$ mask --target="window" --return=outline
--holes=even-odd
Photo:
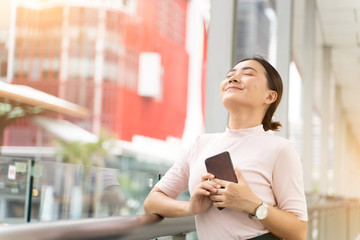
[[[39,58],[34,58],[32,63],[31,80],[35,80],[35,81],[39,80],[40,76],[40,62]]]
[[[139,69],[138,92],[139,96],[148,97],[160,98],[161,96],[162,85],[161,83],[162,71],[161,58],[160,54],[152,52],[142,52],[139,57]]]

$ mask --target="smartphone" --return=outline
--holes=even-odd
[[[231,159],[229,152],[225,151],[226,152],[223,152],[208,158],[205,160],[205,164],[208,172],[213,174],[216,178],[237,183],[237,179]]]
[[[208,172],[213,174],[216,178],[237,183],[237,179],[233,166],[230,155],[227,151],[221,153],[208,158],[205,160],[205,164]],[[218,207],[219,210],[225,209],[222,207]]]

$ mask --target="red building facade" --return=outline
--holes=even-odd
[[[15,44],[12,77],[12,83],[28,85],[88,108],[92,114],[89,119],[67,119],[92,132],[98,133],[102,126],[116,134],[118,139],[130,141],[134,135],[141,135],[164,140],[169,136],[181,138],[184,130],[186,115],[188,83],[189,55],[186,50],[186,24],[188,0],[139,0],[137,1],[119,1],[125,3],[114,8],[74,5],[49,4],[39,7],[19,4],[16,8],[15,29],[14,40]],[[5,137],[5,145],[37,145],[36,130],[28,120],[21,120],[10,127]],[[150,53],[158,57],[158,64],[148,59],[141,65],[139,59],[143,53]],[[146,90],[158,93],[154,95],[143,95],[140,90],[140,80],[147,84]],[[146,65],[155,66],[156,69],[147,69]]]

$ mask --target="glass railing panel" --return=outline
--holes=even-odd
[[[172,163],[164,162],[154,159],[124,156],[117,156],[106,161],[108,168],[56,162],[55,158],[50,161],[35,160],[13,157],[3,158],[0,162],[0,223],[14,223],[48,221],[97,217],[144,214],[143,203],[148,194],[158,181],[166,172],[170,168]],[[9,178],[9,172],[12,168],[16,166],[16,179]],[[189,199],[189,193],[185,192],[178,198],[184,200]]]
[[[28,210],[30,192],[31,174],[31,159],[26,159],[10,157],[5,157],[1,156],[0,159],[0,223],[20,223],[27,222],[29,218],[28,215],[29,214]]]
[[[158,181],[158,173],[145,172],[132,170],[124,170],[59,163],[49,162],[36,162],[34,168],[34,192],[32,204],[32,221],[51,221],[63,219],[69,219],[84,218],[105,216],[143,214],[143,202],[154,184]]]

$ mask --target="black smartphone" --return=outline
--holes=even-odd
[[[225,151],[226,152],[223,152],[208,158],[205,160],[205,164],[208,172],[213,174],[216,178],[237,183],[237,179],[231,159],[229,152]]]
[[[213,174],[216,178],[237,183],[237,179],[231,159],[229,152],[226,151],[208,158],[205,160],[205,164],[208,172]],[[218,207],[219,210],[225,209],[222,207]]]

